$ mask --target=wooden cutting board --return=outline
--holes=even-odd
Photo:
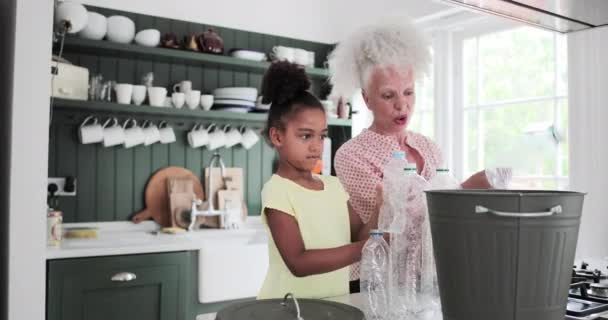
[[[156,222],[163,227],[172,227],[172,220],[170,215],[169,200],[169,196],[167,190],[167,179],[171,177],[178,178],[188,178],[193,180],[194,191],[198,199],[204,199],[204,194],[202,186],[199,179],[190,171],[184,168],[171,166],[161,169],[154,173],[148,181],[145,191],[145,204],[146,208],[139,212],[133,215],[132,220],[135,224],[152,218]]]

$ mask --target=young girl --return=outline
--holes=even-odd
[[[276,173],[266,182],[262,191],[262,216],[271,234],[269,241],[269,268],[258,298],[282,298],[288,291],[301,298],[320,298],[349,294],[349,270],[348,266],[360,260],[362,248],[371,228],[377,228],[377,211],[368,224],[363,224],[359,216],[353,212],[348,203],[349,197],[336,177],[315,175],[311,173],[323,151],[323,141],[328,131],[325,111],[319,100],[309,92],[310,83],[304,70],[299,66],[285,62],[276,62],[271,65],[265,75],[262,87],[263,103],[271,103],[265,136],[278,152],[279,164]]]

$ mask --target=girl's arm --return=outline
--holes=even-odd
[[[298,277],[302,277],[330,272],[346,267],[360,260],[361,258],[361,252],[365,241],[363,240],[339,247],[327,249],[314,249],[308,250],[305,248],[298,224],[294,217],[279,210],[267,208],[265,210],[267,223],[271,232],[273,239],[282,258],[286,265],[294,276]]]
[[[380,208],[382,204],[382,184],[377,184],[375,191],[376,195],[374,212],[370,216],[368,223],[363,223],[360,217],[360,215],[355,212],[349,202],[348,206],[350,219],[351,241],[354,242],[362,240],[367,240],[370,230],[378,228],[378,220]]]

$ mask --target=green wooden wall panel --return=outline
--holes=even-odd
[[[49,176],[77,176],[77,197],[60,199],[65,222],[128,220],[132,214],[144,208],[144,190],[149,177],[157,170],[170,165],[183,166],[194,172],[203,181],[203,168],[209,164],[212,152],[205,148],[193,149],[188,146],[186,136],[196,121],[185,118],[178,119],[152,115],[135,117],[140,125],[145,120],[153,120],[156,124],[165,119],[175,128],[177,142],[167,145],[139,146],[126,150],[121,146],[106,149],[100,145],[80,145],[77,138],[78,125],[88,114],[82,112],[62,110],[54,113],[49,144]],[[260,88],[263,76],[263,71],[232,71],[213,65],[187,65],[176,62],[168,63],[121,57],[117,58],[91,54],[68,52],[64,53],[73,62],[88,68],[91,75],[102,74],[104,81],[113,80],[120,82],[139,84],[146,73],[154,72],[154,85],[166,87],[170,93],[174,84],[183,80],[192,80],[193,89],[210,94],[215,88],[229,86],[247,86]],[[155,28],[163,32],[174,32],[180,40],[189,33],[199,34],[210,27],[215,29],[224,40],[226,55],[232,48],[244,48],[269,53],[275,45],[293,46],[315,51],[317,66],[321,66],[331,46],[325,44],[303,41],[270,35],[144,15],[135,14],[88,6],[89,10],[108,16],[119,14],[129,16],[135,21],[138,30]],[[261,202],[260,192],[264,183],[271,175],[275,151],[262,141],[249,150],[238,147],[218,150],[226,165],[244,168],[245,197],[250,215],[259,215]],[[244,121],[227,122],[219,119],[215,124],[222,126],[227,123],[235,126],[249,125],[258,130],[264,125],[260,123],[251,124]],[[319,94],[324,80],[313,79],[313,91]],[[110,115],[101,113],[97,117],[103,122]],[[331,130],[332,134],[343,134],[336,128]],[[121,124],[125,120],[125,116],[119,116]],[[339,138],[334,145],[341,142],[345,139]]]

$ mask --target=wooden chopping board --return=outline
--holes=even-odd
[[[145,191],[145,204],[146,208],[139,212],[133,215],[132,220],[136,224],[151,218],[156,222],[163,227],[172,227],[172,220],[170,215],[169,200],[169,196],[167,190],[167,178],[188,178],[193,180],[194,191],[198,199],[204,199],[204,194],[202,186],[199,179],[190,171],[184,168],[171,166],[161,169],[154,173],[147,183]]]

